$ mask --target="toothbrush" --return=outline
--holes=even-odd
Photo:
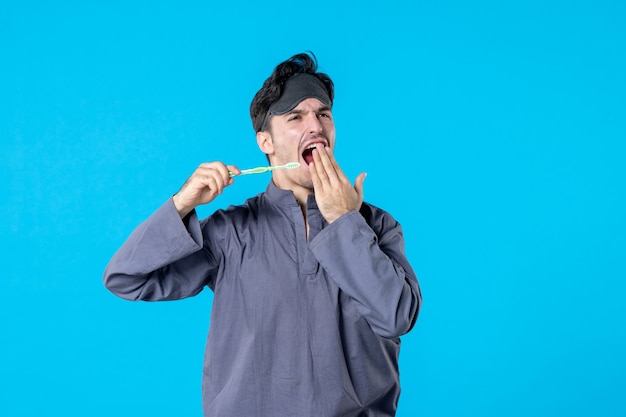
[[[292,162],[287,164],[279,166],[265,166],[242,170],[239,175],[252,174],[256,174],[268,172],[279,169],[294,169],[300,166],[300,162]],[[236,176],[234,173],[230,172],[230,177]]]

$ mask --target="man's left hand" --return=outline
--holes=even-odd
[[[352,210],[359,210],[363,201],[363,185],[366,174],[362,173],[357,176],[354,187],[339,167],[334,157],[326,147],[319,146],[313,152],[313,163],[309,165],[317,204],[320,211],[323,216],[329,224],[333,222],[341,216]]]

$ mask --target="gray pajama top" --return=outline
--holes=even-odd
[[[385,211],[364,202],[360,210],[347,213],[328,226],[311,195],[306,210],[310,229],[308,241],[302,212],[292,192],[278,189],[271,181],[265,192],[247,200],[245,204],[218,211],[200,222],[194,210],[183,222],[170,199],[135,230],[112,258],[104,273],[104,283],[111,292],[125,299],[151,301],[180,299],[196,295],[207,285],[214,293],[204,365],[202,390],[204,415],[221,417],[281,416],[395,416],[400,391],[398,365],[400,337],[414,326],[421,303],[421,294],[416,277],[404,253],[404,241],[400,225]]]

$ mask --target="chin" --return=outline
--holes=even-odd
[[[313,190],[314,188],[313,182],[309,174],[307,176],[303,178],[299,181],[299,185],[303,187],[308,189]]]

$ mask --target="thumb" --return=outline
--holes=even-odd
[[[361,201],[363,201],[364,197],[363,187],[364,181],[367,175],[368,174],[364,172],[360,174],[359,174],[355,182],[354,188],[358,194]]]

